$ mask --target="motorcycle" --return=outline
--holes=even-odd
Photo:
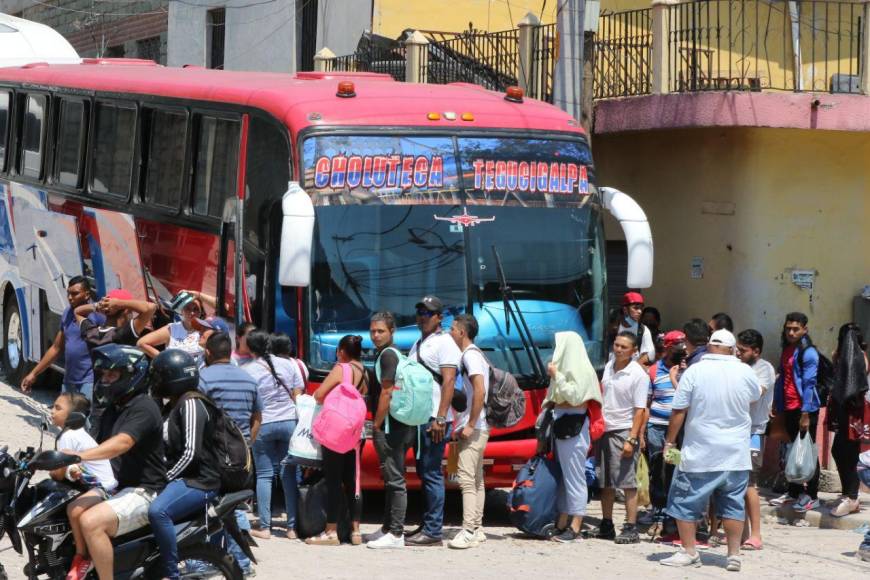
[[[72,532],[66,513],[66,506],[88,488],[80,484],[45,479],[31,486],[31,481],[37,471],[49,471],[78,463],[80,457],[53,450],[40,451],[30,447],[13,455],[5,445],[0,447],[0,539],[7,534],[14,550],[21,555],[26,548],[28,561],[23,571],[29,580],[45,577],[52,580],[65,578],[75,554]],[[235,559],[209,539],[223,531],[235,540],[250,559],[256,562],[247,539],[240,531],[234,516],[234,510],[253,496],[252,490],[246,490],[220,496],[206,509],[176,524],[181,578],[220,578],[242,580],[244,574]],[[163,573],[158,547],[149,526],[112,539],[114,550],[114,578],[128,580],[163,578]],[[97,580],[96,572],[90,572],[87,580]],[[5,580],[6,574],[0,566],[0,580]],[[43,435],[49,426],[43,424]]]

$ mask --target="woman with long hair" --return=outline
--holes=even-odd
[[[295,399],[303,390],[303,381],[297,368],[271,354],[269,334],[261,330],[253,330],[245,336],[245,346],[252,357],[240,367],[246,371],[257,381],[258,394],[262,405],[262,423],[257,437],[253,445],[253,450],[256,472],[256,490],[259,520],[259,529],[250,531],[252,535],[261,539],[270,539],[272,526],[271,499],[273,479],[277,473],[280,477],[284,492],[287,517],[286,531],[288,539],[296,539],[296,505],[298,493],[298,485],[295,466],[280,463],[286,456],[297,419]]]
[[[356,448],[344,453],[339,453],[323,446],[323,470],[328,494],[326,510],[327,514],[325,531],[320,536],[308,538],[305,542],[311,545],[336,545],[340,543],[337,533],[337,526],[341,502],[342,486],[347,501],[352,523],[351,544],[356,545],[361,544],[360,524],[362,508],[361,497],[356,495]],[[333,389],[342,383],[345,369],[349,369],[349,373],[352,383],[364,398],[368,393],[368,379],[366,371],[361,361],[362,347],[362,336],[346,335],[338,343],[337,362],[329,374],[314,394],[317,403],[322,404]]]
[[[832,455],[836,463],[842,486],[842,495],[838,503],[831,511],[831,516],[840,517],[860,511],[860,504],[858,500],[859,482],[856,470],[862,442],[870,431],[870,406],[864,398],[868,388],[868,367],[867,346],[859,326],[853,322],[842,325],[838,334],[837,350],[833,353],[832,361],[834,365],[834,382],[828,405],[828,430],[835,432],[832,448]]]

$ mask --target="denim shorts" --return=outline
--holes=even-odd
[[[749,479],[749,471],[724,471],[693,473],[686,473],[677,469],[670,488],[666,513],[679,520],[692,522],[700,520],[706,514],[709,501],[713,497],[716,514],[719,518],[743,521],[745,517],[745,496]]]

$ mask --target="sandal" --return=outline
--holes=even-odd
[[[710,547],[716,548],[721,547],[727,545],[727,541],[723,534],[715,533],[709,535],[708,539],[708,543]]]
[[[355,546],[357,545],[361,545],[362,543],[362,536],[361,532],[357,531],[351,533],[351,544]]]
[[[320,535],[312,537],[307,538],[305,541],[306,544],[311,545],[334,546],[340,545],[340,542],[336,534],[329,534],[323,531]]]
[[[742,545],[742,549],[748,551],[758,551],[763,549],[763,546],[761,540],[757,540],[753,538],[749,538]]]

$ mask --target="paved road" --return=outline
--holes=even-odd
[[[277,536],[263,542],[256,552],[259,559],[258,578],[316,577],[323,579],[395,578],[501,580],[526,577],[567,579],[581,577],[612,578],[640,575],[657,578],[735,577],[724,570],[724,549],[707,550],[702,556],[704,567],[690,571],[666,569],[657,561],[668,556],[674,549],[646,542],[631,546],[617,546],[613,543],[593,540],[566,545],[520,538],[507,524],[496,503],[487,512],[486,529],[489,541],[480,548],[464,551],[434,548],[418,548],[386,553],[359,547],[312,547]],[[744,554],[742,575],[753,578],[868,578],[870,564],[861,563],[853,556],[861,537],[852,531],[792,527],[765,522],[765,551]],[[34,410],[35,401],[0,383],[0,442],[14,449],[39,443],[38,419]],[[21,579],[24,560],[11,550],[2,550],[10,545],[5,539],[0,544],[0,559],[13,579]],[[367,495],[364,532],[377,528],[381,494]],[[448,494],[447,534],[458,531],[460,502],[459,494]],[[48,392],[36,392],[36,399],[48,403],[54,396]],[[419,513],[419,500],[415,494],[409,513]],[[590,516],[599,512],[596,502],[590,505]],[[617,525],[622,516],[617,513]]]

